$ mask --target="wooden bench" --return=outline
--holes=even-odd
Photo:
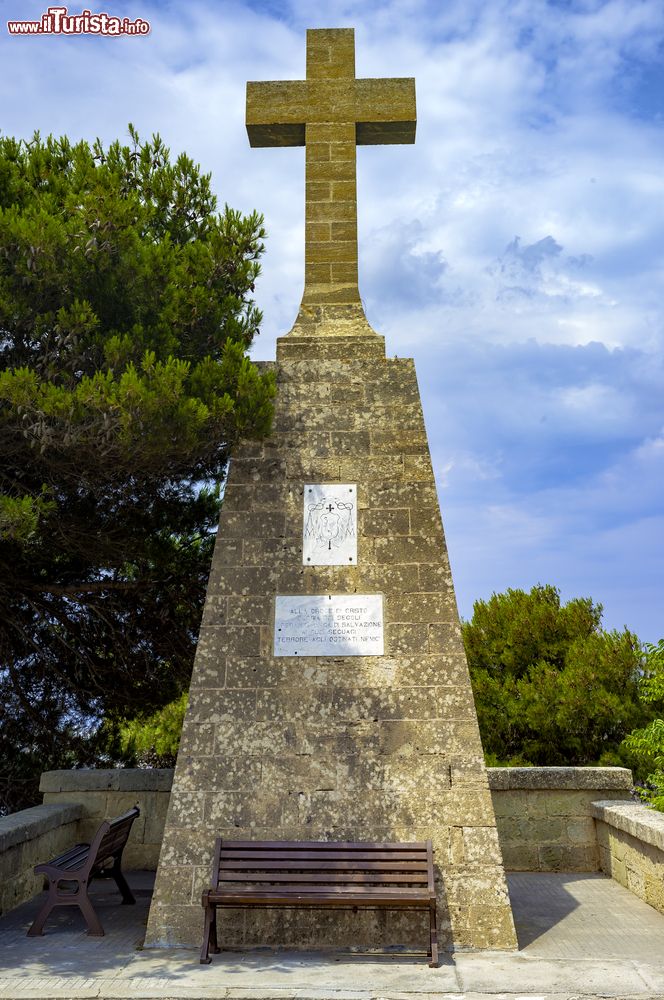
[[[215,847],[210,888],[203,892],[202,901],[205,914],[203,942],[200,959],[204,965],[210,962],[209,952],[218,953],[216,917],[218,907],[342,907],[356,909],[361,907],[394,909],[413,908],[428,910],[430,919],[429,966],[438,967],[438,949],[432,843],[312,842],[262,841],[223,841],[218,837]]]
[[[78,905],[87,925],[87,933],[92,936],[104,936],[104,930],[94,910],[88,894],[88,886],[94,877],[113,877],[122,896],[122,904],[135,904],[135,899],[121,871],[122,854],[134,821],[140,814],[139,807],[134,807],[124,814],[112,820],[102,822],[91,844],[78,844],[49,862],[35,866],[34,874],[43,874],[48,881],[48,896],[27,934],[31,936],[41,936],[46,920],[55,906]]]

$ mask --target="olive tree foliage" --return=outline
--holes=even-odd
[[[628,733],[650,716],[638,696],[643,657],[638,638],[628,630],[607,632],[601,628],[602,607],[588,598],[578,598],[562,604],[556,587],[539,585],[526,592],[515,588],[475,603],[472,619],[463,624],[463,635],[485,754],[489,763],[544,766],[630,763],[621,750],[621,743]]]
[[[173,160],[158,135],[143,143],[130,125],[130,142],[108,146],[36,136],[28,142],[0,136],[0,761],[0,809],[13,809],[35,796],[34,775],[47,767],[84,763],[100,752],[93,738],[101,721],[149,714],[182,694],[188,684],[219,505],[219,489],[231,447],[240,438],[260,438],[270,431],[274,376],[261,372],[245,356],[262,319],[251,298],[265,239],[260,216],[217,207],[208,176],[184,154]]]
[[[657,645],[645,644],[645,669],[640,684],[640,695],[643,701],[657,710],[657,715],[647,726],[633,731],[624,741],[624,748],[634,756],[644,774],[645,785],[640,789],[642,799],[656,809],[664,813],[664,638]]]

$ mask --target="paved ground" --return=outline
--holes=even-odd
[[[96,883],[96,908],[108,934],[102,939],[86,938],[77,911],[63,909],[52,917],[43,939],[29,939],[24,935],[39,905],[35,899],[0,919],[0,998],[51,1000],[55,998],[163,998],[246,1000],[419,1000],[567,1000],[590,997],[664,999],[664,917],[603,875],[513,874],[509,880],[520,945],[519,953],[459,953],[447,957],[439,970],[429,970],[422,956],[373,956],[259,952],[221,954],[208,966],[199,966],[197,953],[181,950],[141,950],[150,897],[151,875],[133,872],[128,878],[137,895],[136,907],[121,907],[107,883]]]

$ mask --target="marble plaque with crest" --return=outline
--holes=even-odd
[[[357,488],[355,484],[305,484],[303,496],[303,565],[357,565]]]

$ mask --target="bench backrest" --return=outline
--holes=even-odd
[[[139,807],[134,807],[124,814],[109,821],[103,821],[90,846],[89,862],[91,867],[112,857],[116,857],[120,854],[127,842],[133,822],[140,814]]]
[[[263,885],[272,891],[279,885],[300,887],[302,891],[335,887],[346,888],[350,891],[383,887],[393,889],[420,889],[423,895],[435,896],[432,841],[417,843],[243,841],[218,840],[215,845],[212,890],[220,884],[227,888],[243,885],[258,889]]]

